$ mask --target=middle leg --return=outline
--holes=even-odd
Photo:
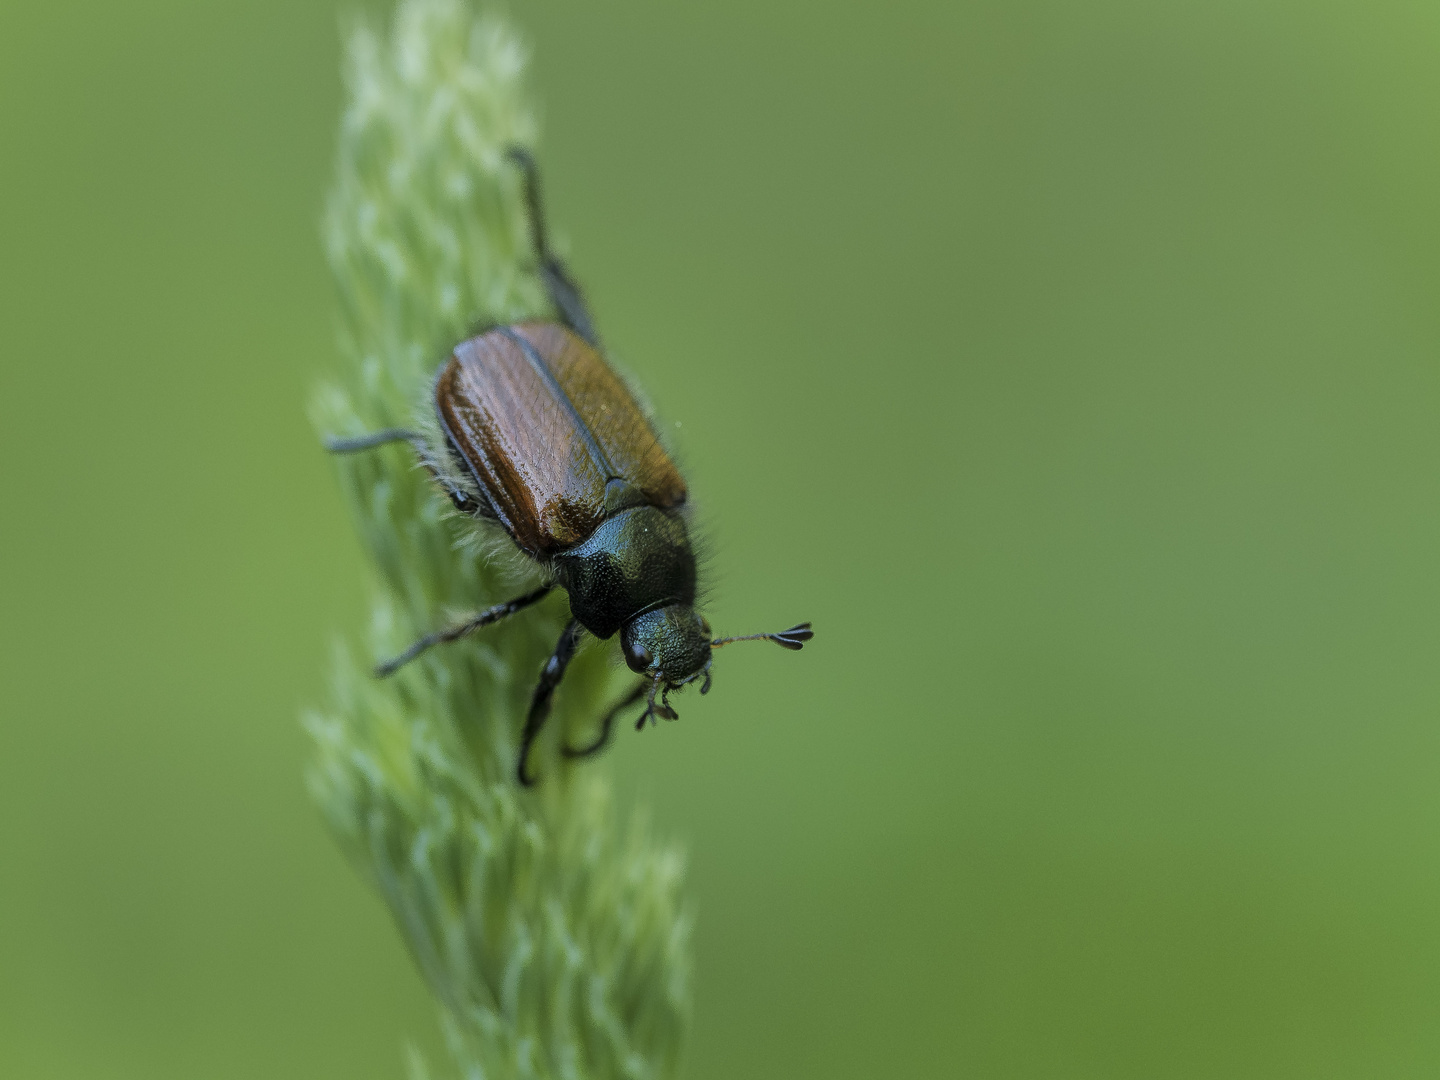
[[[578,620],[572,619],[564,629],[553,654],[544,667],[535,690],[522,734],[520,751],[517,766],[517,777],[521,786],[528,787],[534,785],[534,778],[527,774],[526,766],[532,745],[549,715],[552,697],[577,649],[583,631]]]
[[[417,641],[402,653],[377,665],[375,669],[376,678],[385,678],[433,645],[454,641],[513,614],[537,602],[550,592],[554,585],[546,584],[528,594],[484,610],[465,622],[425,636]]]

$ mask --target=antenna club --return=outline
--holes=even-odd
[[[812,639],[814,635],[811,622],[804,622],[781,632],[756,634],[716,639],[710,643],[713,650],[731,642],[753,640],[770,640],[785,648],[797,651],[803,648],[804,643]]]

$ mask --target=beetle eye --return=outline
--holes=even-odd
[[[649,650],[637,642],[626,643],[626,657],[629,668],[637,672],[642,672],[649,669],[653,662],[653,657]]]

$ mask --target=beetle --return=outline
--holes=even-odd
[[[646,698],[636,729],[657,718],[678,719],[668,694],[702,677],[701,695],[710,691],[712,651],[736,640],[768,640],[795,651],[814,636],[809,622],[775,633],[712,639],[710,625],[696,609],[697,565],[685,518],[687,487],[640,405],[606,360],[579,287],[548,246],[537,165],[527,149],[512,146],[506,155],[519,169],[539,274],[559,319],[490,327],[459,343],[439,369],[432,384],[435,432],[389,429],[352,438],[326,438],[327,450],[353,454],[392,442],[409,442],[460,513],[501,526],[522,553],[542,567],[547,579],[539,588],[424,637],[374,670],[383,679],[433,645],[455,641],[531,606],[557,587],[568,593],[571,617],[538,679],[522,733],[515,777],[523,787],[535,783],[526,766],[531,747],[549,715],[551,700],[585,632],[606,640],[618,634],[625,663],[642,679],[603,716],[598,735],[588,747],[561,747],[566,757],[586,757],[604,748],[619,713]]]

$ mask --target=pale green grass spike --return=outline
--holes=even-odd
[[[680,901],[682,859],[654,842],[640,823],[619,829],[606,782],[594,763],[566,767],[557,755],[558,737],[570,729],[578,742],[601,712],[609,667],[600,646],[583,649],[563,684],[547,731],[531,759],[540,786],[523,792],[513,780],[518,733],[533,684],[568,615],[563,595],[461,644],[433,649],[386,681],[370,677],[368,665],[458,615],[515,595],[534,573],[516,559],[487,556],[472,524],[456,515],[403,444],[342,458],[337,470],[376,573],[374,612],[364,663],[339,651],[330,710],[306,719],[315,747],[309,786],[347,852],[382,894],[439,1004],[456,1073],[467,1080],[523,1078],[662,1078],[676,1076],[690,999],[689,929]],[[362,24],[350,37],[347,56],[348,101],[341,128],[335,184],[326,206],[324,234],[341,301],[345,373],[318,394],[313,413],[321,433],[347,435],[414,423],[423,415],[432,371],[471,325],[549,313],[533,265],[517,178],[503,151],[514,142],[534,147],[538,126],[522,85],[527,53],[515,34],[498,16],[477,17],[459,0],[404,0],[388,36]],[[442,1076],[411,1050],[407,1068],[412,1077]]]

